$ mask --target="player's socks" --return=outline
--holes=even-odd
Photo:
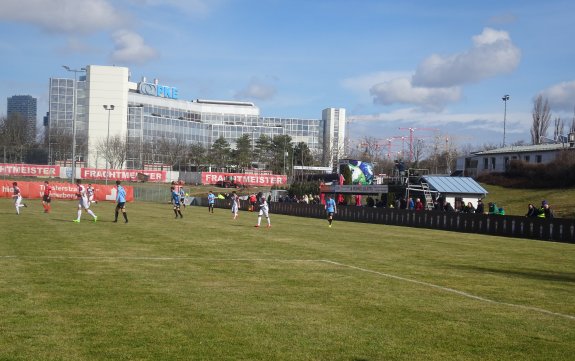
[[[77,220],[80,221],[82,213],[82,211],[80,208],[77,213],[78,215]]]
[[[125,223],[129,223],[128,222],[127,212],[126,214],[124,211],[123,216],[125,220]]]
[[[179,209],[178,212],[180,216],[180,218],[183,218],[183,215]]]
[[[117,222],[119,213],[118,211],[115,211],[115,215],[114,222]]]

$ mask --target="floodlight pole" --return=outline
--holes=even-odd
[[[511,97],[507,94],[503,96],[502,99],[504,102],[504,120],[503,139],[503,147],[507,146],[506,145],[506,106],[507,102],[510,98]]]
[[[110,115],[112,110],[114,110],[115,106],[113,105],[103,105],[103,107],[108,113],[107,133],[106,144],[106,148],[105,157],[108,158],[110,155],[109,143],[110,123]],[[109,167],[108,166],[109,164],[108,159],[106,159],[105,182],[106,186],[108,183],[108,171]]]

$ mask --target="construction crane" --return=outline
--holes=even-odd
[[[440,130],[436,128],[422,128],[410,127],[404,128],[406,127],[401,127],[398,129],[403,130],[409,130],[410,133],[409,138],[409,143],[410,151],[409,162],[413,161],[414,132],[417,130],[428,131],[432,131],[436,132]]]

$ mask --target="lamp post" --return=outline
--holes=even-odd
[[[503,96],[502,99],[504,102],[504,120],[503,139],[503,147],[505,147],[506,143],[506,106],[507,102],[510,98],[511,97],[507,94]]]
[[[105,179],[105,183],[107,186],[108,182],[108,167],[109,163],[108,160],[110,156],[109,142],[110,122],[110,115],[112,110],[114,110],[115,106],[113,105],[103,105],[103,107],[108,113],[107,131],[106,146],[105,158],[106,162]]]
[[[73,94],[73,108],[72,131],[72,174],[71,179],[72,177],[72,183],[75,183],[76,169],[76,127],[77,105],[77,73],[86,71],[86,68],[73,69],[68,66],[64,65],[62,67],[66,70],[74,73]]]

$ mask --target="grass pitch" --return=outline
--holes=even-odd
[[[129,223],[112,223],[114,204],[102,203],[92,206],[100,221],[93,223],[85,213],[80,224],[71,222],[76,216],[76,202],[54,202],[53,213],[43,215],[40,201],[31,201],[18,217],[10,201],[0,199],[0,360],[572,360],[575,353],[575,245],[408,228],[335,221],[331,229],[324,220],[272,215],[272,229],[254,228],[258,214],[243,211],[235,222],[229,210],[217,209],[210,215],[205,208],[187,207],[183,219],[175,219],[169,204],[136,203],[128,205]]]

